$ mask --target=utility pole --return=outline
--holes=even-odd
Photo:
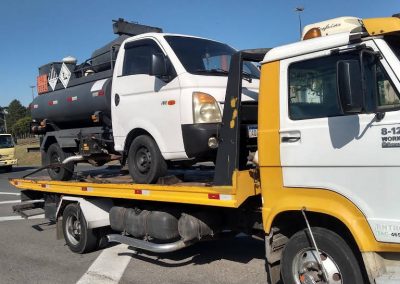
[[[32,102],[34,99],[34,89],[36,86],[35,85],[31,85],[30,87],[32,91]]]
[[[299,25],[300,41],[302,38],[302,27],[301,14],[304,10],[304,7],[296,7],[295,9],[295,13],[296,12],[298,13]]]
[[[7,110],[3,108],[2,110],[3,118],[4,127],[5,133],[8,133],[7,129],[7,125],[6,116],[8,113],[8,111]]]

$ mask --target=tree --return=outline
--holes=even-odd
[[[25,117],[30,114],[28,112],[27,114],[27,109],[23,106],[22,105],[19,100],[14,99],[9,105],[8,108],[8,113],[6,116],[7,123],[7,127],[8,131],[12,130],[15,123],[20,119]]]
[[[20,137],[25,134],[29,133],[30,129],[30,127],[31,117],[27,116],[25,117],[24,117],[15,122],[13,126],[12,127],[11,132],[14,136],[19,137]]]
[[[4,107],[0,107],[0,133],[5,133],[5,128],[6,130],[5,123],[5,109]]]

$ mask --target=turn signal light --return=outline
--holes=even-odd
[[[321,30],[318,28],[313,28],[311,29],[304,35],[303,40],[306,40],[314,38],[321,37]]]

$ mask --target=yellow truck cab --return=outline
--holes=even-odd
[[[305,27],[303,41],[270,49],[246,50],[235,53],[231,59],[221,130],[217,138],[218,149],[213,178],[206,180],[200,170],[195,173],[195,181],[162,182],[158,184],[135,184],[130,181],[76,177],[75,181],[61,182],[43,178],[10,180],[12,184],[21,190],[21,204],[14,207],[15,211],[24,214],[26,209],[42,206],[48,218],[58,223],[66,242],[72,251],[82,253],[96,249],[105,228],[111,227],[116,233],[107,236],[107,240],[158,253],[169,252],[184,248],[200,240],[210,240],[225,232],[241,232],[265,238],[267,282],[288,284],[323,283],[329,284],[400,283],[400,224],[399,193],[400,182],[397,178],[400,166],[400,17],[395,16],[387,18],[361,19],[351,17],[339,18]],[[243,61],[261,62],[259,102],[242,101]],[[50,167],[63,167],[57,164]]]
[[[13,166],[17,164],[17,160],[15,157],[15,144],[13,138],[10,134],[0,134],[0,168],[4,168],[7,171],[11,171]]]

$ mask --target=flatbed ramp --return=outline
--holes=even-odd
[[[223,207],[238,208],[248,197],[260,194],[260,190],[254,182],[253,176],[255,174],[253,170],[247,170],[245,171],[236,171],[233,176],[232,186],[215,186],[206,183],[184,182],[168,185],[151,184],[117,183],[110,181],[105,183],[101,182],[63,181],[54,181],[42,179],[10,179],[10,183],[21,190],[30,190],[65,195],[99,197],[110,198],[169,202]]]

